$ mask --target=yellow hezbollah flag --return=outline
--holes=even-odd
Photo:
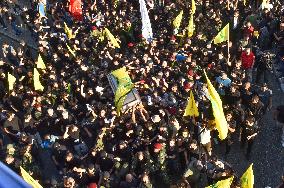
[[[34,68],[34,76],[33,74],[34,82],[34,86],[35,90],[38,90],[43,91],[44,88],[41,83],[39,77],[40,79],[40,75],[36,68]]]
[[[31,177],[22,167],[20,167],[21,173],[22,176],[24,180],[34,188],[43,188],[40,184]]]
[[[183,116],[191,116],[198,117],[199,115],[198,109],[196,105],[196,104],[192,91],[190,91],[190,95],[187,106],[186,107],[185,112]]]
[[[122,108],[127,95],[132,89],[134,86],[126,70],[126,67],[122,67],[122,68],[116,70],[112,72],[112,75],[116,78],[118,82],[118,86],[116,91],[115,92],[115,107],[116,105],[118,115],[120,115],[120,112]]]
[[[107,37],[110,41],[114,47],[119,48],[120,48],[120,46],[116,39],[112,34],[107,28],[105,28],[105,32]]]
[[[229,22],[217,35],[214,39],[214,44],[216,44],[229,40]]]
[[[46,67],[44,62],[40,54],[39,54],[37,62],[37,68],[42,69],[46,69]]]
[[[174,19],[173,24],[175,29],[179,29],[182,19],[183,14],[183,10],[182,9],[178,16]]]
[[[195,14],[196,10],[195,0],[192,0],[192,14]]]
[[[188,37],[191,37],[193,35],[194,31],[194,24],[193,19],[193,15],[192,13],[189,20],[188,31]]]
[[[270,9],[269,5],[270,5],[268,1],[267,0],[263,0],[261,6],[261,8],[262,10],[266,8],[266,9]]]
[[[253,165],[252,163],[243,175],[242,174],[241,181],[241,188],[253,188],[254,182],[254,177],[252,165]]]
[[[114,0],[114,7],[117,8],[119,1],[120,0]]]
[[[9,73],[8,74],[8,84],[9,90],[13,90],[13,86],[16,80],[16,78],[12,75]]]
[[[67,44],[66,44],[69,52],[75,57],[76,57],[75,51],[71,49],[69,45]]]
[[[222,102],[219,95],[208,78],[206,72],[204,71],[205,76],[207,81],[208,88],[208,92],[210,97],[210,99],[212,106],[213,114],[215,118],[215,121],[216,127],[219,133],[219,138],[222,140],[226,138],[227,136],[228,131],[227,122],[223,111]]]
[[[67,34],[68,39],[72,39],[75,38],[78,31],[78,29],[73,33],[71,29],[69,28],[65,22],[64,23],[64,29],[66,36]]]
[[[230,186],[232,182],[234,177],[233,176],[229,178],[224,180],[221,180],[214,184],[206,187],[207,188],[230,188]]]

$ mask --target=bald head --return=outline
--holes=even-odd
[[[133,178],[134,177],[130,174],[127,174],[126,177],[126,181],[128,182],[132,182]]]

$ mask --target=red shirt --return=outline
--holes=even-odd
[[[244,30],[244,36],[249,36],[251,38],[253,34],[254,30],[254,27],[250,26],[251,27],[245,27]]]
[[[248,69],[252,68],[254,61],[255,57],[252,51],[248,56],[246,53],[247,52],[242,52],[241,57],[242,62],[242,66],[244,69]]]

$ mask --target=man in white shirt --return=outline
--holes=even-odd
[[[209,155],[210,157],[212,153],[211,141],[211,137],[210,130],[206,127],[206,123],[204,121],[199,128],[199,133],[200,141],[201,145],[202,145]]]

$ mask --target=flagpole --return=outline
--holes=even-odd
[[[227,9],[230,10],[230,0],[227,0]]]
[[[229,48],[230,41],[230,37],[229,39],[230,35],[229,32],[230,34],[230,26],[229,24],[228,35],[227,45],[228,59],[228,65],[230,65],[230,46]]]

